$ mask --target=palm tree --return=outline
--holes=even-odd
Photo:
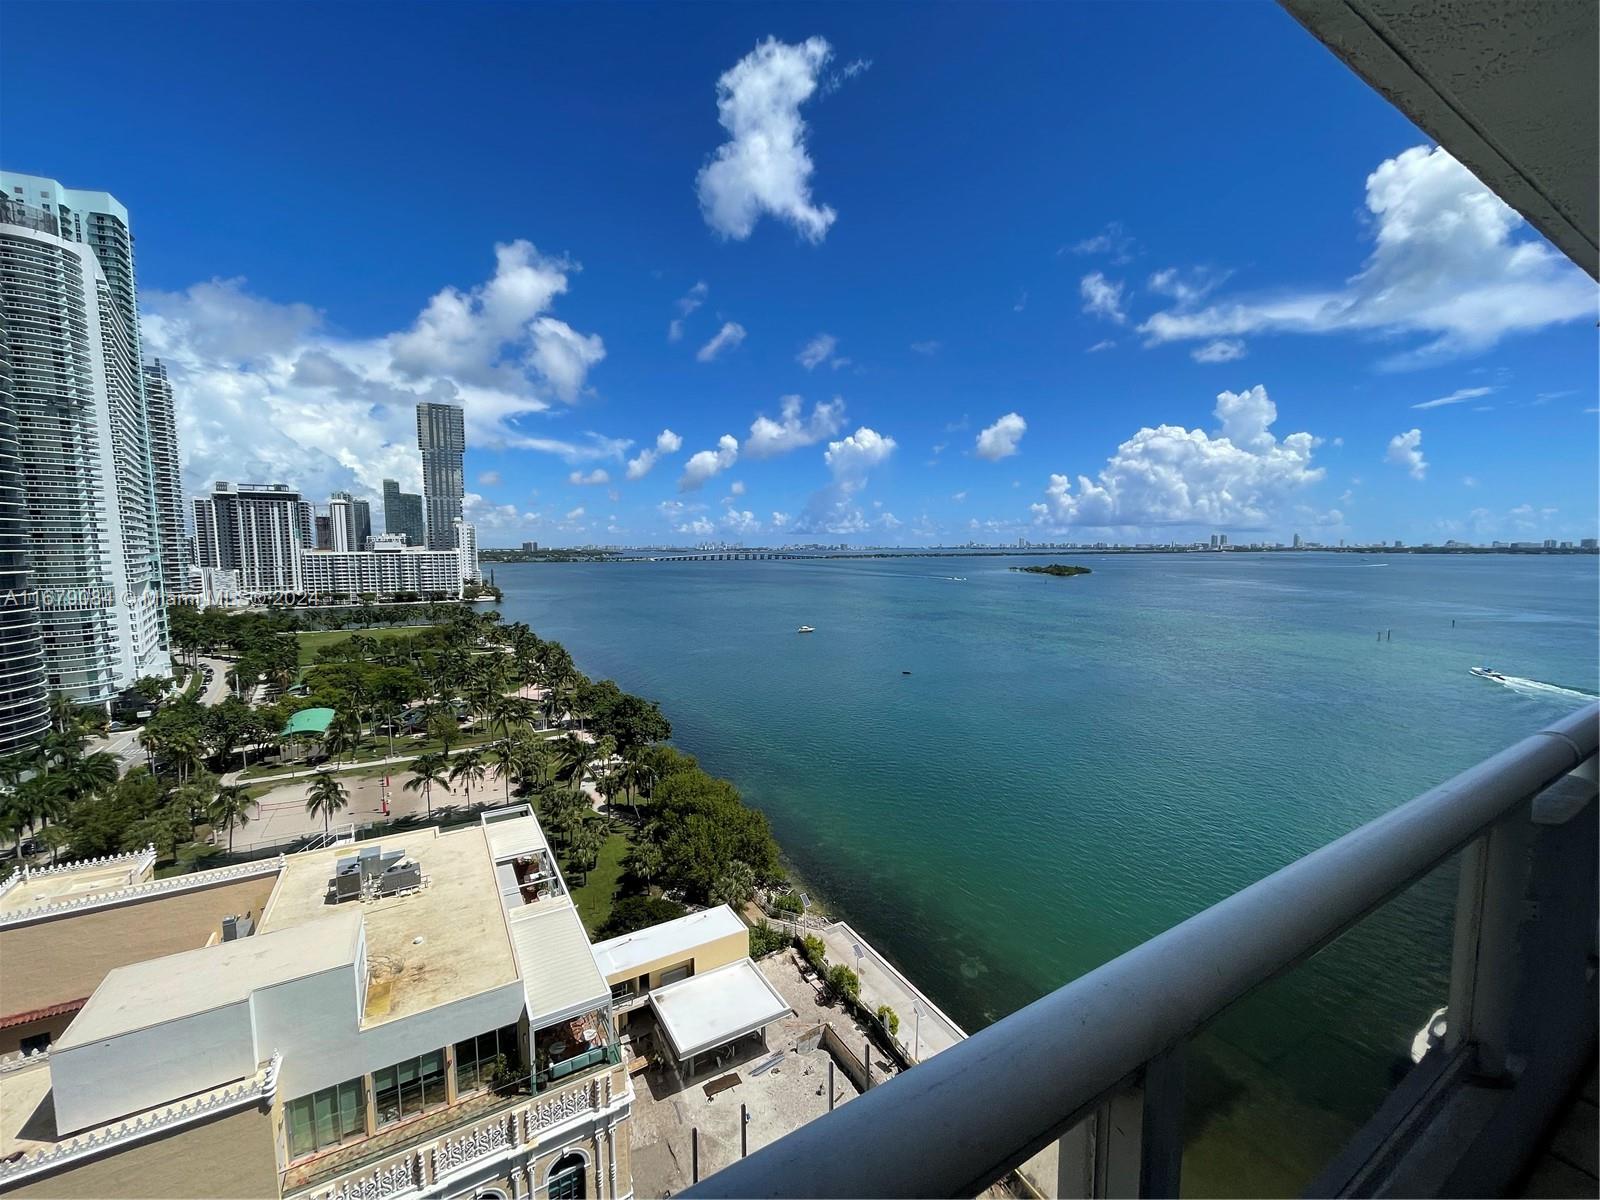
[[[569,862],[586,878],[587,874],[596,864],[599,853],[607,839],[606,822],[590,811],[586,812],[577,819],[568,842]]]
[[[517,744],[509,736],[492,744],[483,752],[483,762],[493,767],[503,783],[505,803],[509,804],[512,775],[518,771],[521,765],[521,752]]]
[[[346,752],[350,751],[352,763],[361,744],[362,727],[359,715],[353,711],[346,710],[339,713],[331,723],[323,737],[323,746],[327,753],[336,760]]]
[[[467,806],[471,807],[471,788],[474,782],[482,784],[486,774],[486,766],[483,754],[476,750],[469,750],[452,759],[448,775],[452,785],[459,781],[463,783]]]
[[[428,719],[426,730],[428,738],[439,742],[444,755],[448,756],[451,747],[460,740],[460,727],[454,715],[449,712],[438,712]]]
[[[557,769],[558,777],[569,782],[574,792],[580,789],[584,773],[589,762],[594,756],[594,749],[589,743],[574,733],[569,733],[562,738],[557,751]]]
[[[47,709],[53,729],[58,733],[65,733],[70,729],[77,714],[77,708],[73,701],[62,691],[53,691],[47,700]]]
[[[234,828],[248,825],[252,810],[258,809],[258,803],[249,796],[246,788],[238,784],[231,784],[218,789],[208,806],[208,816],[213,826],[222,826],[228,830],[228,851],[232,854]]]
[[[315,782],[309,787],[306,803],[307,813],[314,817],[320,812],[324,819],[325,833],[329,830],[331,816],[346,807],[348,800],[346,789],[330,770],[317,771]]]
[[[56,774],[62,793],[69,802],[74,803],[103,792],[115,785],[119,777],[119,763],[115,755],[105,751],[83,756],[70,756],[59,764]]]
[[[445,786],[447,778],[447,758],[443,753],[429,752],[417,756],[411,763],[410,772],[412,776],[404,785],[404,790],[410,791],[423,790],[427,807],[427,815],[431,820],[431,790],[434,785]]]
[[[647,885],[660,875],[665,865],[664,853],[659,845],[650,841],[642,841],[632,846],[625,864],[628,872]]]
[[[37,840],[49,847],[51,854],[51,866],[56,865],[60,851],[68,846],[71,835],[65,827],[58,825],[54,825],[38,831]]]

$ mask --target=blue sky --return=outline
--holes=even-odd
[[[417,398],[457,399],[469,410],[468,503],[485,545],[540,542],[1144,540],[1228,532],[1237,540],[1585,537],[1596,533],[1595,301],[1591,283],[1273,5],[367,6],[124,4],[73,8],[71,78],[39,47],[62,37],[59,7],[11,3],[0,53],[5,167],[115,193],[133,213],[148,349],[166,357],[177,381],[188,485],[255,477],[376,495],[384,475],[417,480],[410,408]]]

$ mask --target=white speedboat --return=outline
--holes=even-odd
[[[803,634],[807,634],[815,632],[815,628],[808,625],[803,625],[797,629],[797,633]]]
[[[1474,666],[1469,669],[1471,674],[1475,676],[1501,682],[1506,682],[1506,677],[1502,674],[1491,669],[1486,666]]]
[[[1441,1007],[1431,1015],[1426,1025],[1415,1034],[1411,1049],[1411,1059],[1414,1064],[1419,1063],[1428,1051],[1435,1045],[1442,1041],[1447,1031],[1447,1008]]]

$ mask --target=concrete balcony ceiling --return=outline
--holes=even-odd
[[[1448,151],[1592,277],[1600,278],[1600,181],[1595,152],[1600,140],[1600,54],[1597,48],[1596,7],[1590,3],[1531,0],[1280,0],[1284,8],[1368,83]]]

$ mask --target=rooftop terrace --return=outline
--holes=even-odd
[[[400,1018],[517,981],[517,969],[498,897],[492,864],[482,828],[474,826],[444,833],[435,828],[392,833],[381,838],[289,856],[257,933],[262,935],[318,921],[344,908],[359,912],[365,922],[369,976],[363,1024],[369,1026]],[[428,886],[413,894],[336,906],[329,901],[328,886],[338,862],[366,845],[401,851],[420,862]]]

